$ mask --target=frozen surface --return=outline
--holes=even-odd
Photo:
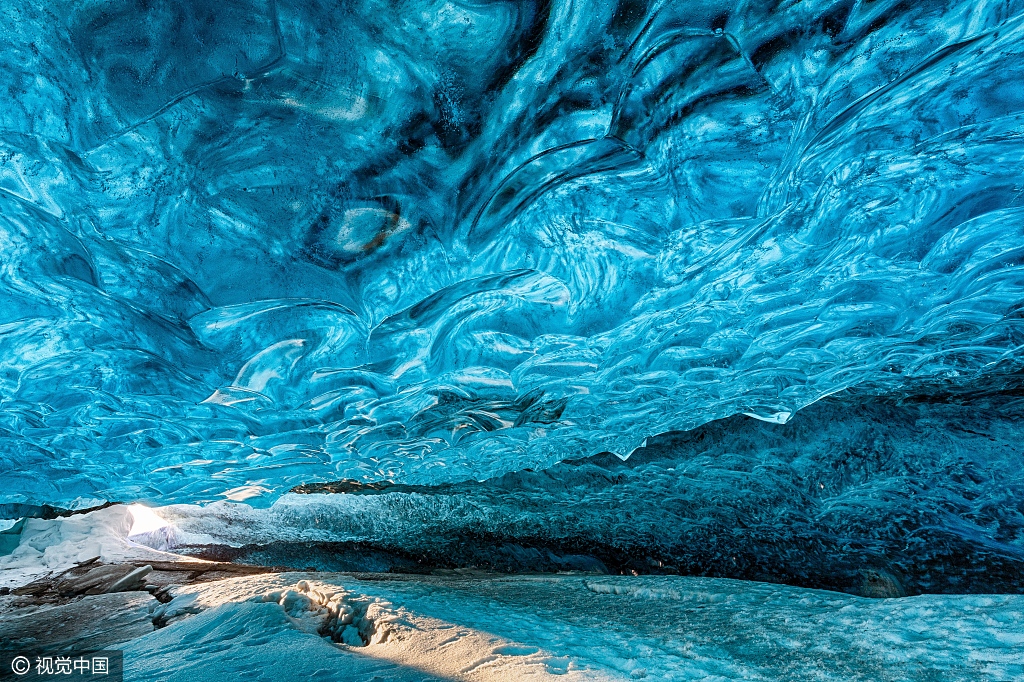
[[[984,382],[997,392],[1016,386],[1024,339],[1022,245],[1024,21],[1017,0],[729,2],[422,1],[401,3],[270,0],[1,2],[0,127],[0,502],[65,505],[80,498],[190,502],[230,499],[266,505],[295,484],[344,479],[426,484],[479,480],[607,451],[626,456],[651,436],[741,414],[783,423],[819,399],[854,387],[864,395],[923,398]]]
[[[154,627],[151,613],[156,600],[145,592],[135,591],[84,596],[70,604],[15,608],[13,602],[19,601],[17,597],[0,597],[0,639],[6,649],[37,650],[41,649],[50,652],[116,649],[120,644],[153,631]]]
[[[637,680],[828,680],[881,682],[1011,680],[1024,676],[1024,596],[925,596],[892,600],[871,600],[803,589],[726,580],[671,577],[583,577],[579,576],[364,579],[328,574],[286,574],[183,587],[165,609],[173,612],[179,603],[187,608],[166,627],[127,644],[125,661],[133,680],[222,680],[243,670],[256,679],[311,679],[456,680]],[[357,630],[363,634],[335,647],[316,633]],[[338,628],[339,617],[355,623]]]

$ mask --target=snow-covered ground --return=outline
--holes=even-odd
[[[58,606],[13,608],[15,597],[0,597],[0,619],[16,629],[46,632],[39,622],[61,618],[59,611],[100,607],[132,609],[124,618],[96,618],[75,635],[83,641],[105,641],[125,651],[127,679],[168,681],[227,680],[546,680],[794,680],[837,681],[990,680],[999,682],[1024,679],[1024,595],[928,595],[895,599],[874,599],[765,583],[669,576],[647,577],[574,574],[511,576],[451,572],[445,575],[273,573],[174,586],[164,604],[140,591],[138,600],[89,598]],[[175,557],[140,545],[130,538],[159,532],[162,523],[141,510],[113,507],[68,519],[33,521],[16,552],[0,559],[0,578],[10,587],[98,554],[108,561]],[[98,632],[122,620],[133,623],[123,634]],[[151,632],[140,626],[140,608],[155,625]]]
[[[278,574],[234,579],[182,588],[175,599],[159,609],[171,615],[170,626],[127,644],[126,661],[138,680],[211,680],[239,670],[253,671],[254,679],[296,679],[299,675],[321,680],[374,679],[515,680],[567,675],[564,679],[909,681],[914,680],[1024,680],[1024,596],[930,596],[877,600],[776,585],[704,578],[560,575],[546,576],[377,576],[369,579],[337,574]],[[338,627],[337,613],[362,615],[362,628]],[[315,631],[332,631],[346,644],[332,645]],[[361,629],[366,646],[347,628]],[[185,660],[201,666],[198,674]]]

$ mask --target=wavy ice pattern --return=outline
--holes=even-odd
[[[0,116],[0,466],[3,502],[71,503],[75,498],[271,501],[294,484],[343,479],[429,484],[477,480],[606,451],[626,456],[651,436],[741,414],[781,424],[814,401],[847,390],[900,398],[1010,377],[1020,369],[1024,339],[1024,20],[1020,1],[817,0],[801,2],[494,0],[435,1],[133,0],[31,3],[0,1],[4,27]]]

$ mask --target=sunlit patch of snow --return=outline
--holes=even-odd
[[[29,518],[25,520],[18,545],[10,555],[0,557],[0,587],[19,587],[45,575],[58,573],[71,567],[76,563],[98,557],[102,563],[172,560],[180,557],[158,550],[161,542],[165,547],[171,538],[173,527],[164,522],[150,509],[139,505],[116,505],[84,514],[49,520]]]

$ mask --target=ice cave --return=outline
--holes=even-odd
[[[1024,0],[0,0],[0,680],[423,682],[549,680],[1008,682],[1024,680]]]

